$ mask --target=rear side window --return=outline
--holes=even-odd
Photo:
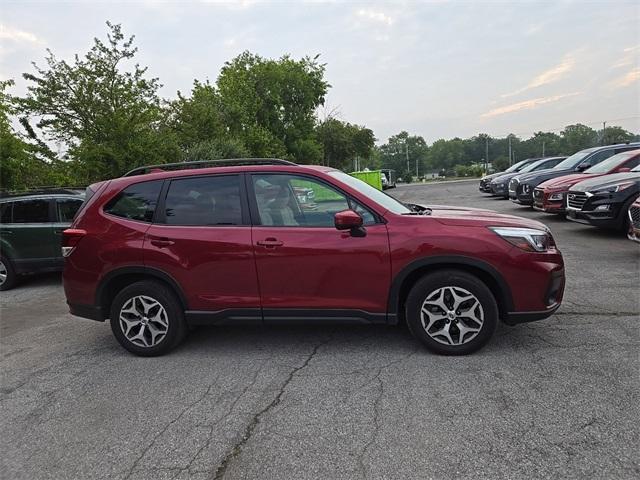
[[[1,204],[0,205],[0,223],[11,223],[12,219],[12,210],[13,202],[6,202]]]
[[[80,199],[56,199],[56,205],[57,217],[59,222],[65,222],[67,223],[72,221],[76,213],[82,204],[84,202]]]
[[[179,179],[171,181],[165,202],[165,223],[171,225],[196,226],[212,226],[239,225],[243,224],[240,179],[238,175],[224,175]]]
[[[23,200],[14,202],[13,213],[13,219],[12,223],[45,223],[49,222],[49,201],[45,199],[36,199],[32,200]]]
[[[108,202],[104,209],[106,213],[120,217],[135,220],[147,222],[151,222],[154,214],[163,180],[156,180],[154,181],[144,182],[132,185],[126,188]]]

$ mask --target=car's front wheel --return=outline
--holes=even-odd
[[[462,355],[472,353],[486,344],[494,333],[498,318],[498,309],[494,296],[486,285],[478,278],[465,272],[456,270],[444,270],[425,276],[414,285],[406,300],[406,313],[407,323],[412,333],[416,337],[430,350],[436,353],[450,355]]]
[[[17,279],[16,274],[10,261],[4,257],[0,257],[0,291],[8,290],[14,287]]]
[[[118,342],[127,350],[137,355],[144,356],[156,356],[165,354],[177,346],[185,336],[186,329],[182,307],[175,295],[168,287],[158,282],[145,280],[129,285],[117,294],[111,305],[110,318],[111,329]]]

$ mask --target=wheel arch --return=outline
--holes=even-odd
[[[499,272],[492,266],[486,262],[474,258],[462,256],[438,256],[415,260],[403,268],[392,281],[387,308],[390,319],[404,319],[404,306],[410,290],[418,280],[428,274],[445,269],[456,269],[472,274],[485,283],[492,293],[498,306],[500,318],[504,320],[509,312],[513,311],[513,300],[510,287]]]
[[[109,318],[110,306],[117,293],[127,286],[139,281],[152,279],[159,281],[167,286],[175,293],[179,300],[183,310],[188,310],[188,303],[184,293],[177,282],[172,276],[161,270],[149,267],[132,267],[124,267],[111,271],[102,278],[96,291],[95,304],[100,307],[104,319]]]

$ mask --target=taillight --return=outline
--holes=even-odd
[[[62,256],[67,257],[70,255],[81,240],[86,234],[86,231],[81,229],[67,229],[63,231],[62,240]]]

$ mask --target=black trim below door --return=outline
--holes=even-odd
[[[195,311],[189,310],[185,312],[185,319],[189,325],[207,325],[258,324],[263,323],[263,314],[265,324],[292,324],[303,325],[317,323],[347,323],[370,324],[387,324],[387,313],[373,313],[355,309],[270,309],[248,308],[246,309],[227,309],[216,311]]]

